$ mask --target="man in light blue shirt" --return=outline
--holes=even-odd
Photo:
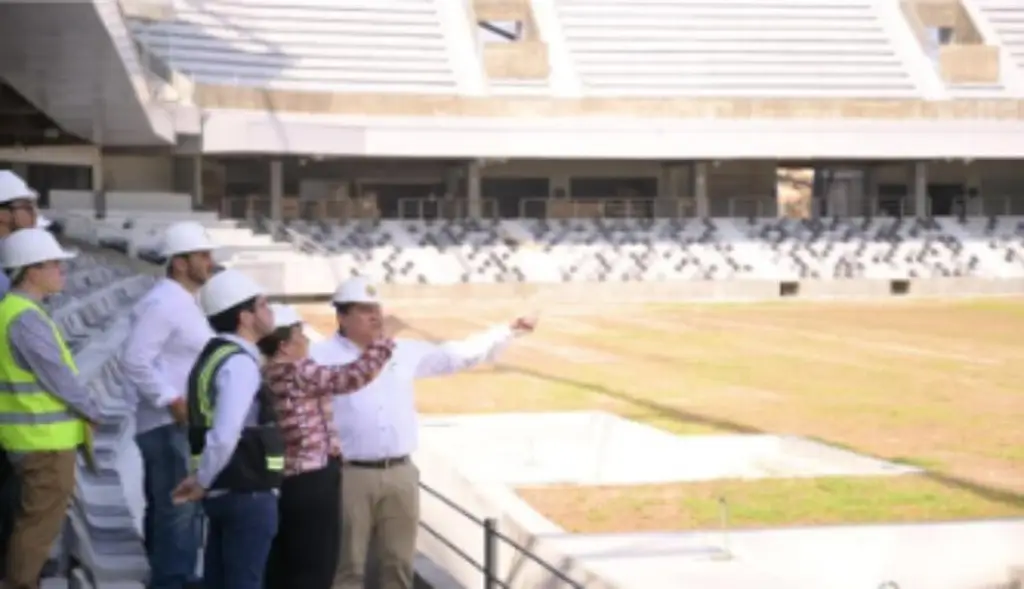
[[[269,392],[262,387],[258,341],[274,331],[273,315],[261,287],[237,270],[227,269],[212,276],[199,292],[200,305],[217,335],[201,351],[188,379],[188,406],[189,440],[193,456],[198,459],[198,469],[173,491],[174,502],[181,504],[202,499],[209,526],[204,559],[204,587],[208,589],[262,589],[266,562],[277,530],[278,518],[277,492],[283,479],[284,443],[277,425]]]

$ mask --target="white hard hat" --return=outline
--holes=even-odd
[[[37,192],[33,190],[25,183],[23,179],[13,172],[8,170],[2,170],[0,173],[0,204],[5,204],[15,200],[24,199],[36,200],[38,196]]]
[[[199,292],[199,304],[206,316],[211,317],[255,297],[264,295],[264,289],[248,276],[240,271],[229,268],[215,274],[209,278]]]
[[[28,228],[15,231],[0,243],[0,264],[6,269],[15,269],[49,261],[67,260],[77,256],[76,252],[64,249],[52,234],[44,229],[36,228]]]
[[[357,277],[349,279],[338,286],[332,298],[332,302],[336,304],[356,303],[375,304],[379,304],[380,302],[376,288],[364,277]]]
[[[289,327],[303,323],[303,319],[294,308],[288,305],[280,304],[272,304],[270,305],[274,318],[274,328]]]
[[[191,221],[181,221],[168,226],[165,231],[161,248],[161,255],[168,258],[177,255],[205,251],[212,251],[218,247],[211,239],[206,230],[201,224]]]

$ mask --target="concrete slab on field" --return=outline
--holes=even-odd
[[[423,442],[449,458],[471,480],[508,486],[577,485],[637,485],[703,481],[721,479],[747,479],[840,476],[881,476],[917,473],[920,469],[883,461],[796,436],[760,435],[714,435],[680,436],[603,411],[584,411],[559,413],[517,413],[429,417],[422,420]]]

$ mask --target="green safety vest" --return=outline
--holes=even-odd
[[[33,310],[37,311],[50,323],[64,362],[74,373],[78,373],[73,355],[67,346],[57,326],[42,307],[33,300],[14,293],[9,293],[0,300],[0,447],[8,451],[21,452],[63,450],[72,449],[89,442],[90,434],[86,421],[78,415],[60,398],[44,389],[35,374],[22,368],[16,359],[7,334],[12,323],[24,312]]]
[[[284,463],[284,444],[272,405],[271,394],[264,384],[254,400],[258,408],[258,425],[244,428],[233,456],[213,484],[213,488],[224,488],[243,491],[271,489],[279,486]],[[237,354],[247,354],[239,346],[225,339],[216,337],[211,339],[200,353],[190,373],[188,380],[188,401],[189,435],[192,468],[197,469],[204,448],[206,434],[213,427],[214,410],[220,391],[216,390],[215,375],[228,358]]]

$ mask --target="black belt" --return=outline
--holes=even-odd
[[[409,462],[409,456],[394,457],[378,460],[346,460],[343,464],[350,466],[359,468],[382,469],[386,469],[395,466],[405,464]]]

